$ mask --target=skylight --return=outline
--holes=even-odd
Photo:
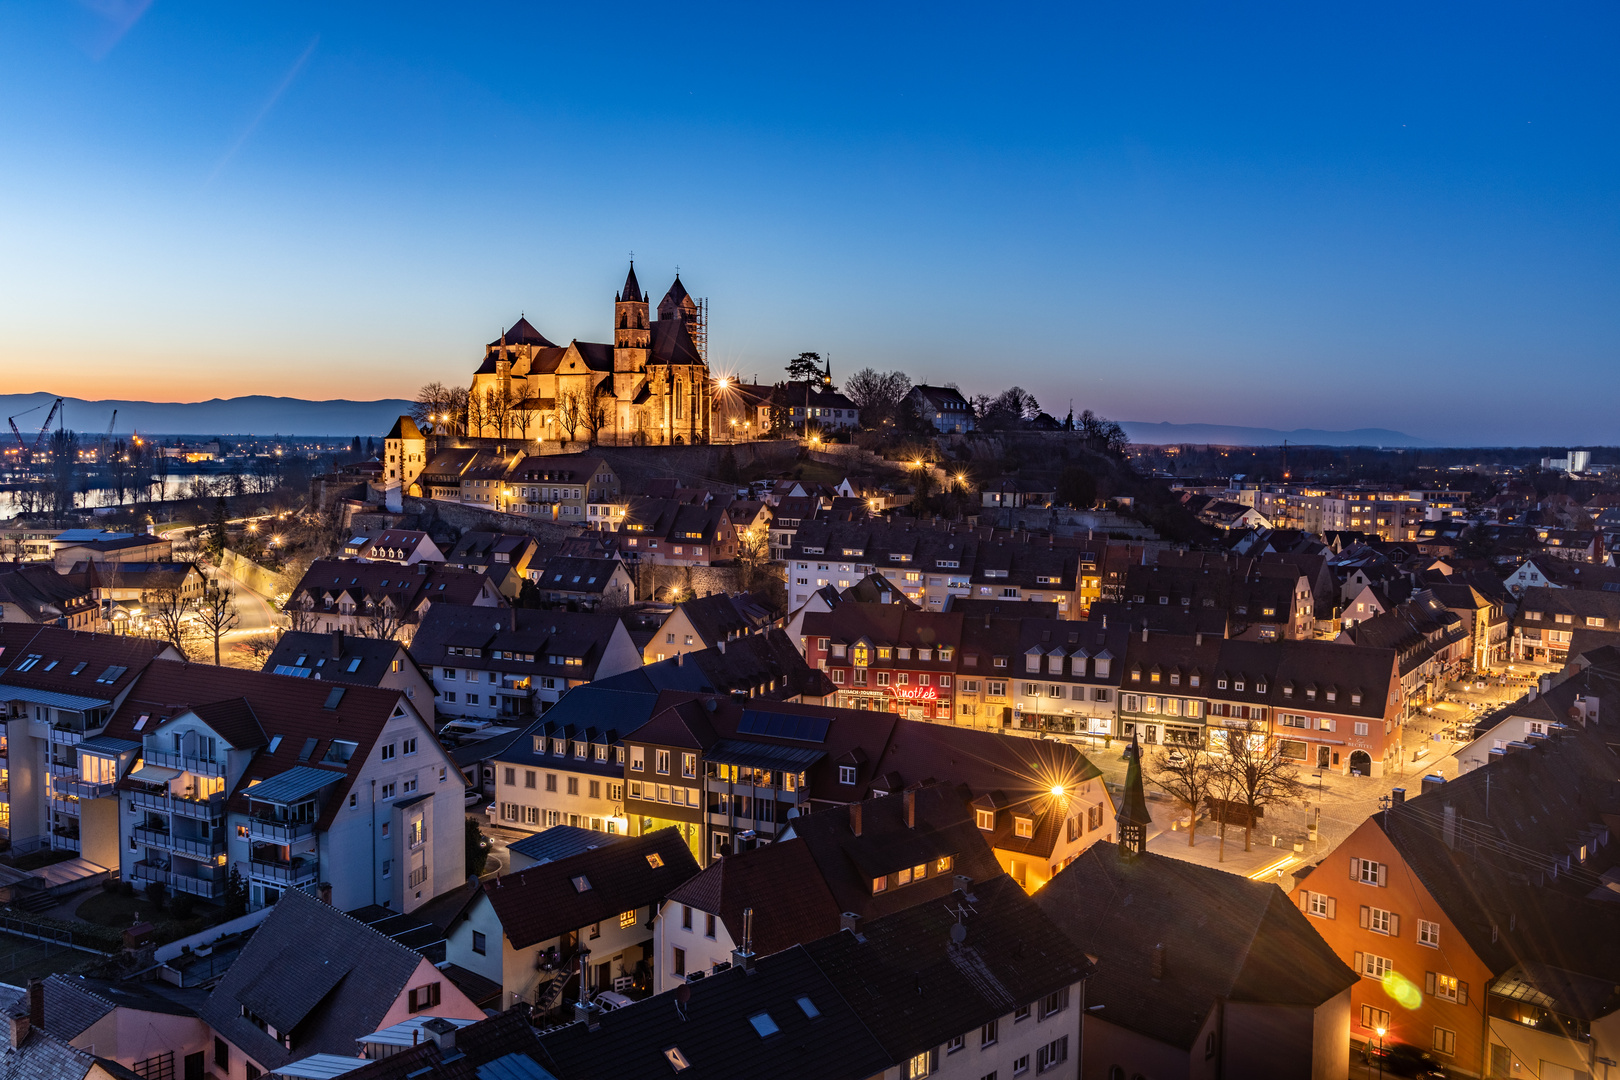
[[[797,997],[797,1003],[807,1018],[814,1019],[820,1015],[819,1009],[815,1006],[811,999],[805,996]]]
[[[664,1050],[664,1055],[676,1073],[688,1068],[690,1064],[678,1047],[671,1047]]]
[[[274,754],[277,750],[281,742],[283,737],[279,734],[272,737],[268,745],[267,753]]]
[[[654,869],[661,868],[664,864],[660,854],[655,853],[646,855],[646,860],[649,866]]]
[[[574,887],[577,893],[583,893],[590,890],[592,887],[587,876],[581,875],[571,879]]]
[[[759,1035],[763,1038],[778,1033],[779,1027],[767,1012],[762,1012],[749,1017],[749,1021]]]
[[[69,673],[70,676],[76,676],[80,674],[87,665],[87,662],[80,661]]]

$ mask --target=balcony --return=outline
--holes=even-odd
[[[54,744],[67,745],[76,745],[84,740],[84,732],[74,729],[53,726],[50,730],[49,741]]]
[[[50,847],[54,850],[63,850],[75,852],[81,852],[80,838],[78,834],[52,834]]]
[[[248,864],[248,875],[259,880],[294,886],[315,882],[318,876],[316,862],[297,859],[291,863],[269,862],[250,860]]]
[[[219,822],[222,817],[226,793],[221,792],[202,800],[164,793],[160,794],[136,791],[131,793],[132,804],[137,807],[175,814],[197,820]]]
[[[50,776],[67,778],[71,777],[75,778],[80,774],[76,763],[65,763],[53,761],[48,763],[48,772]]]
[[[171,750],[167,751],[156,748],[148,741],[143,747],[142,757],[146,764],[167,768],[211,778],[224,776],[225,763]]]
[[[168,872],[166,867],[153,865],[143,861],[138,861],[131,866],[130,877],[134,880],[144,882],[159,882],[167,884]]]
[[[207,879],[171,872],[167,876],[167,884],[173,892],[182,892],[212,900],[222,899],[227,881],[223,878]]]
[[[94,782],[73,778],[57,779],[56,786],[61,793],[74,796],[81,800],[105,798],[114,795],[115,782]]]
[[[225,837],[221,832],[208,839],[177,837],[167,831],[143,826],[133,827],[132,834],[137,843],[201,860],[211,860],[224,851]]]
[[[313,835],[316,827],[314,822],[285,822],[260,818],[250,818],[249,829],[249,839],[285,844],[308,838]]]

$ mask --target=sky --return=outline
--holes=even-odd
[[[711,365],[769,381],[801,350],[831,354],[835,377],[868,366],[990,394],[1018,383],[1056,415],[1089,407],[1113,419],[1336,429],[1384,427],[1455,445],[1620,443],[1620,160],[1615,5],[1074,3],[1060,5],[212,4],[157,0],[0,0],[0,391],[184,401],[257,392],[311,398],[409,397],[426,381],[468,382],[485,344],[524,313],[550,339],[611,340],[612,300],[631,256],[655,303],[675,276],[711,304]]]

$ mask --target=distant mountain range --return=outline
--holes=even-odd
[[[410,413],[412,402],[402,399],[360,401],[339,399],[319,401],[256,395],[189,403],[169,403],[123,400],[64,399],[65,426],[82,434],[104,434],[116,408],[115,434],[127,435],[134,431],[158,435],[227,435],[382,436],[399,415]],[[55,397],[49,393],[0,395],[0,417],[11,416],[30,441],[38,431]],[[13,439],[8,427],[0,427],[0,438]]]
[[[188,403],[169,403],[123,400],[64,399],[66,426],[81,433],[102,434],[116,409],[115,433],[125,435],[135,431],[158,435],[226,435],[382,436],[400,414],[409,414],[413,403],[404,399],[314,401],[288,397],[256,395]],[[1392,430],[1372,428],[1341,431],[1298,429],[1291,431],[1212,424],[1181,424],[1126,421],[1121,423],[1132,442],[1156,444],[1280,445],[1284,440],[1297,445],[1393,447],[1421,447],[1435,444]],[[38,393],[0,395],[0,417],[12,416],[30,441],[41,426],[55,395]],[[0,428],[0,438],[12,438],[8,429]]]
[[[1121,425],[1132,442],[1147,444],[1209,444],[1242,446],[1279,445],[1285,440],[1294,445],[1379,447],[1388,448],[1427,447],[1437,445],[1394,430],[1373,428],[1338,431],[1311,429],[1282,430],[1211,424],[1183,424],[1122,421]]]

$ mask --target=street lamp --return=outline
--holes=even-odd
[[[1381,1026],[1375,1029],[1377,1035],[1379,1039],[1378,1058],[1378,1072],[1379,1080],[1382,1080],[1383,1073],[1384,1041],[1387,1029]]]

